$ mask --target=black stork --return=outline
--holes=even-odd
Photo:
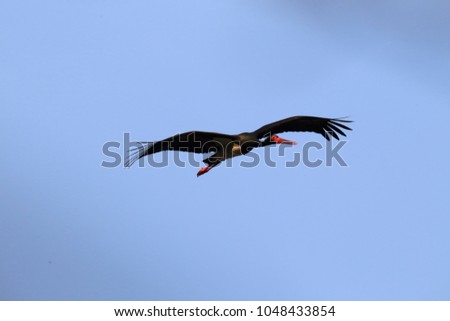
[[[136,161],[145,156],[163,151],[181,151],[197,153],[205,153],[216,152],[212,155],[202,161],[208,166],[201,168],[197,175],[200,176],[208,172],[213,168],[225,160],[237,156],[246,154],[255,148],[278,144],[287,144],[294,145],[298,143],[278,137],[276,134],[286,132],[314,132],[322,135],[325,139],[329,140],[333,137],[339,140],[339,135],[346,136],[343,130],[352,130],[343,123],[349,123],[353,121],[337,118],[326,118],[310,116],[295,116],[265,125],[253,132],[246,132],[236,135],[231,135],[213,132],[193,131],[182,133],[157,142],[139,142],[137,147],[125,161],[125,166],[129,167]]]

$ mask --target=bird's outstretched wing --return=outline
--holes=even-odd
[[[180,151],[198,153],[208,153],[214,148],[215,150],[220,149],[227,145],[231,141],[235,139],[235,136],[220,133],[197,131],[191,131],[189,132],[181,133],[157,142],[134,142],[133,144],[135,148],[129,151],[127,156],[125,154],[125,166],[129,167],[139,159],[145,156],[163,151]]]
[[[274,134],[293,131],[294,132],[315,132],[320,134],[330,141],[331,136],[339,140],[339,135],[346,136],[344,130],[353,130],[343,123],[351,123],[352,121],[339,118],[326,118],[310,116],[295,116],[268,124],[255,131],[256,134],[259,139],[267,137]]]

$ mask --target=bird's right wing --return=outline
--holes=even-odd
[[[330,140],[331,136],[339,140],[339,135],[346,136],[344,130],[352,130],[347,126],[343,124],[347,123],[351,123],[352,121],[339,118],[326,118],[310,116],[295,116],[271,123],[264,126],[255,131],[258,138],[268,137],[271,135],[286,132],[315,132],[322,135],[325,139]]]

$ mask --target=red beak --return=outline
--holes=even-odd
[[[277,144],[282,144],[295,145],[299,144],[297,142],[288,140],[278,137],[272,137],[272,140]]]

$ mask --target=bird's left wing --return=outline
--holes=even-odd
[[[135,162],[142,157],[163,151],[178,151],[198,153],[209,153],[213,147],[216,151],[225,147],[229,142],[234,140],[235,136],[215,132],[193,131],[178,134],[160,141],[152,142],[135,142],[135,148],[129,151],[127,156],[125,158],[125,167],[130,167]]]

